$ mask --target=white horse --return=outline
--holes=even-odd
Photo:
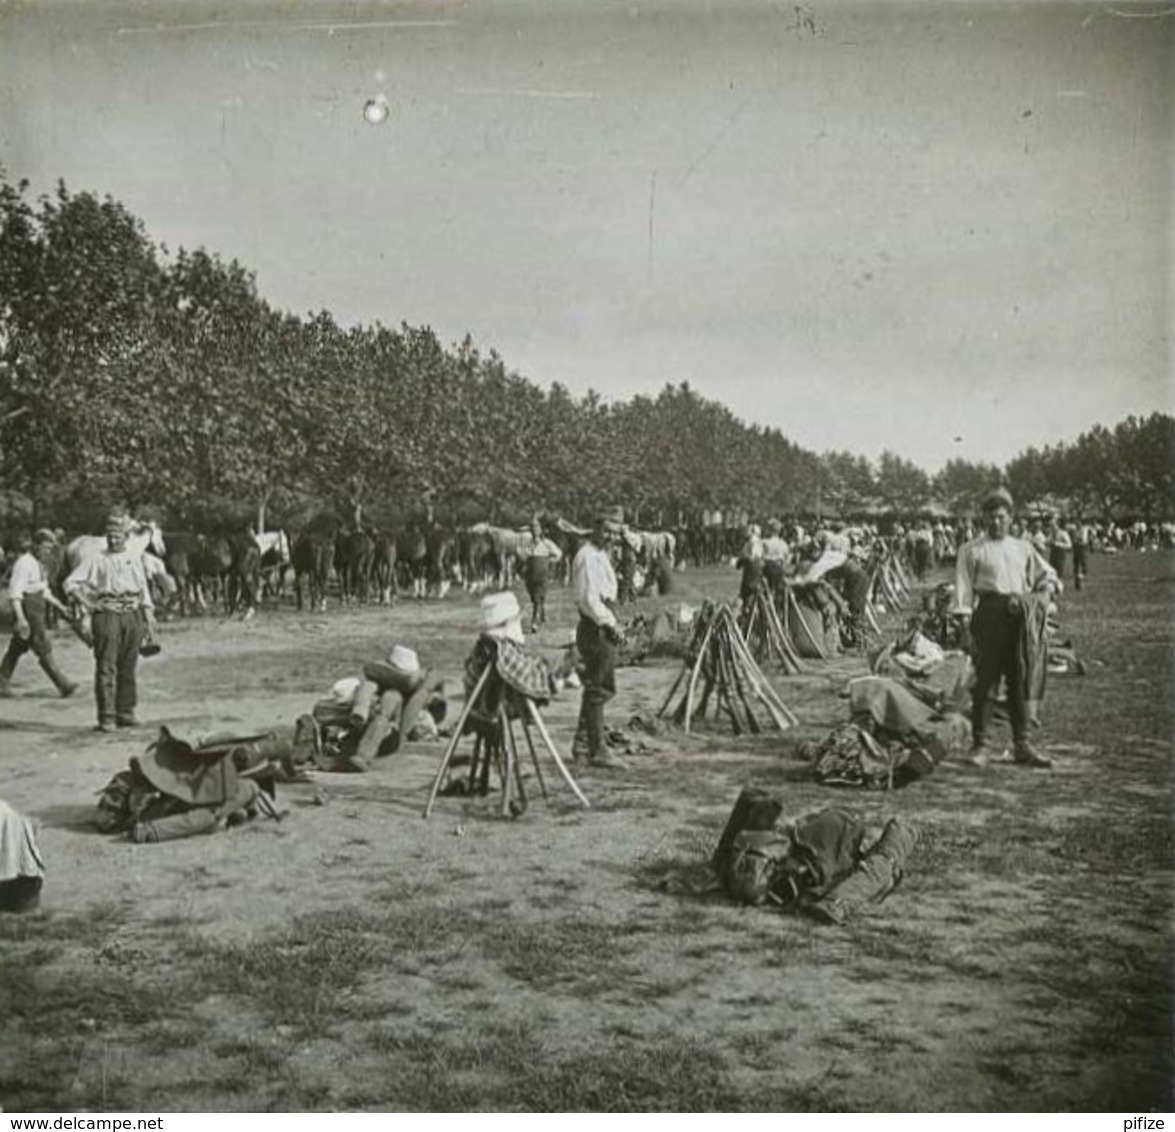
[[[479,522],[470,527],[471,532],[488,536],[491,542],[499,567],[494,583],[500,588],[508,588],[513,585],[515,568],[517,560],[526,557],[534,540],[530,530],[517,530],[493,526],[485,522]]]
[[[674,562],[676,549],[676,536],[670,531],[655,531],[633,530],[632,534],[639,543],[635,548],[639,554],[644,554],[647,562],[659,558],[665,558],[672,567]]]
[[[127,532],[126,551],[140,556],[148,552],[163,560],[166,554],[166,547],[161,528],[154,521],[138,523],[131,520],[131,529]],[[105,536],[81,535],[74,538],[66,547],[65,560],[67,568],[71,572],[84,562],[90,561],[105,550],[108,544]]]
[[[290,561],[290,545],[288,537],[284,530],[253,532],[253,537],[262,555],[272,554],[276,561],[284,565],[288,565]]]

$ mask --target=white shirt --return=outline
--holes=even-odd
[[[547,558],[554,562],[562,558],[562,550],[552,541],[544,536],[537,540],[533,539],[527,551],[527,556],[533,558]]]
[[[88,591],[88,596],[101,605],[104,600],[133,599],[137,595],[143,609],[153,610],[153,602],[145,572],[142,556],[128,551],[115,552],[107,550],[79,564],[66,579],[65,590],[71,595],[83,590]]]
[[[42,564],[32,552],[25,552],[18,557],[13,565],[7,589],[9,600],[16,601],[28,595],[44,593],[47,588]]]
[[[753,560],[758,560],[764,558],[764,541],[758,536],[751,535],[744,544],[740,557]]]
[[[606,550],[589,541],[583,544],[576,554],[572,564],[571,579],[573,596],[580,614],[600,626],[615,626],[618,621],[606,602],[615,602],[618,592],[617,581],[610,557]]]
[[[785,540],[777,535],[769,535],[763,542],[763,556],[765,560],[781,562],[787,560],[789,556],[789,549]]]
[[[1061,587],[1056,573],[1029,541],[1008,535],[1000,540],[984,535],[964,545],[959,554],[956,571],[956,612],[970,613],[982,593],[1008,594],[1023,594],[1032,591],[1047,582],[1060,592]]]

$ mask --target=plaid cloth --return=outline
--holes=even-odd
[[[545,703],[551,696],[551,667],[545,659],[513,641],[504,638],[496,639],[482,634],[466,661],[464,681],[467,696],[471,694],[485,666],[494,662],[497,673],[510,689],[532,700]]]

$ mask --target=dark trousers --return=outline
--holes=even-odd
[[[30,630],[28,638],[21,638],[14,633],[0,665],[0,689],[6,689],[9,681],[21,656],[30,651],[37,657],[41,667],[64,697],[72,695],[77,686],[60,671],[53,658],[52,643],[47,631],[47,614],[53,608],[41,595],[27,595],[22,598],[22,605]]]
[[[1050,564],[1056,572],[1059,578],[1063,578],[1065,574],[1069,553],[1068,548],[1057,546],[1050,546],[1049,559]]]
[[[93,647],[95,662],[95,694],[99,723],[133,720],[137,700],[136,670],[145,626],[142,611],[118,612],[97,609],[92,616]]]
[[[1002,676],[1006,685],[1008,709],[1014,742],[1027,740],[1029,720],[1024,693],[1025,675],[1022,671],[1019,642],[1023,614],[1018,601],[1010,600],[1008,595],[983,594],[971,619],[971,634],[976,676],[972,694],[972,731],[974,744],[979,745],[984,741],[991,721],[995,695]]]
[[[600,627],[590,620],[581,617],[576,630],[576,645],[583,662],[583,688],[577,733],[581,733],[586,737],[589,759],[595,759],[604,749],[604,706],[615,694],[616,646],[605,637]]]
[[[548,560],[544,558],[530,558],[526,566],[526,588],[532,607],[532,625],[536,628],[546,623],[546,599],[548,587]]]
[[[1073,544],[1073,570],[1076,589],[1081,589],[1087,572],[1087,549],[1085,545]]]
[[[740,601],[746,603],[750,601],[762,586],[764,575],[764,563],[762,559],[741,559]]]
[[[30,631],[28,638],[22,638],[14,632],[0,666],[0,681],[5,681],[12,675],[20,658],[27,652],[31,652],[42,662],[52,659],[52,644],[47,632],[46,614],[47,604],[44,598],[39,595],[31,594],[21,598],[25,617],[29,625]]]
[[[931,564],[931,546],[920,540],[913,544],[913,567],[917,580],[924,580]]]

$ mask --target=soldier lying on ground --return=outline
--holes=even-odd
[[[336,682],[329,696],[317,702],[311,714],[299,720],[301,731],[312,725],[315,732],[315,761],[323,770],[367,771],[375,759],[398,752],[404,739],[435,737],[447,711],[444,681],[422,666],[414,650],[396,644],[384,660],[365,665],[362,679],[353,676]]]

